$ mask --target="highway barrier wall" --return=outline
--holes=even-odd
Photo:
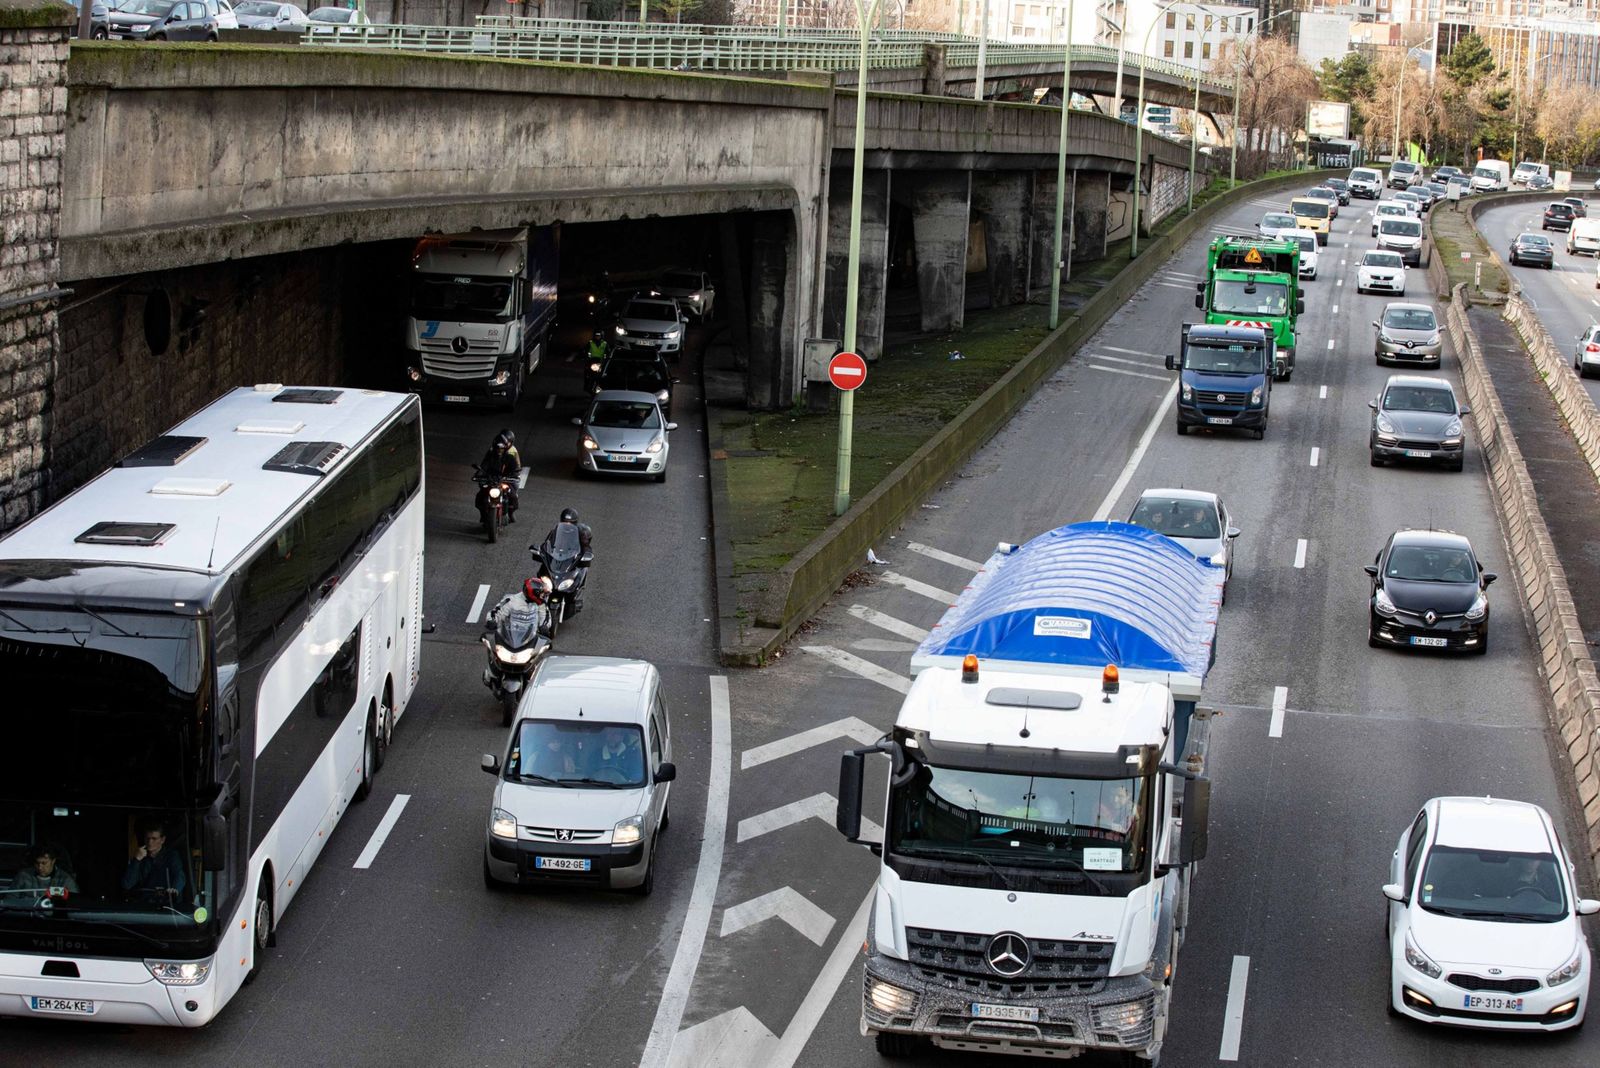
[[[1466,285],[1456,285],[1445,315],[1459,360],[1495,502],[1518,582],[1530,613],[1557,726],[1574,775],[1587,835],[1586,852],[1592,870],[1600,874],[1600,709],[1600,679],[1580,625],[1565,574],[1539,507],[1532,480],[1484,363],[1481,347],[1468,319]]]
[[[1210,201],[1145,246],[1144,251],[1031,352],[786,564],[774,577],[751,619],[741,618],[733,601],[732,557],[723,533],[716,540],[719,599],[719,641],[723,663],[755,667],[764,662],[827,600],[851,572],[863,565],[866,551],[899,525],[918,504],[999,430],[1040,385],[1058,370],[1183,244],[1218,214],[1265,193],[1314,185],[1319,176],[1337,173],[1312,171],[1247,183]],[[727,502],[726,469],[712,454],[713,511]]]
[[[1576,374],[1567,372],[1570,366],[1566,354],[1550,335],[1544,325],[1518,294],[1512,294],[1502,312],[1503,316],[1517,331],[1541,379],[1550,391],[1562,418],[1596,480],[1600,484],[1600,411]]]

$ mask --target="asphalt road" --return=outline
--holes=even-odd
[[[1540,232],[1543,203],[1523,203],[1487,209],[1477,217],[1477,227],[1504,262],[1521,288],[1523,297],[1534,308],[1560,350],[1568,357],[1569,367],[1577,338],[1586,328],[1600,320],[1600,258],[1566,253],[1564,231],[1546,231],[1555,248],[1553,268],[1509,265],[1510,243],[1522,232]],[[1583,381],[1590,396],[1600,403],[1600,378],[1590,378]],[[1600,211],[1600,198],[1589,197],[1591,211]],[[1587,195],[1578,190],[1575,195]]]
[[[580,1065],[717,1068],[873,1065],[879,1058],[857,1031],[861,929],[875,861],[830,826],[839,751],[892,725],[913,644],[994,545],[1098,514],[1124,517],[1141,488],[1177,484],[1222,492],[1243,531],[1207,699],[1225,710],[1214,731],[1211,853],[1201,868],[1164,1065],[1217,1063],[1234,960],[1248,957],[1238,1064],[1494,1065],[1510,1058],[1551,1066],[1600,1064],[1600,1033],[1554,1040],[1435,1030],[1387,1018],[1382,884],[1396,836],[1430,795],[1494,793],[1534,800],[1556,812],[1569,842],[1580,841],[1523,614],[1510,578],[1494,588],[1493,646],[1487,658],[1451,659],[1368,650],[1363,640],[1367,563],[1393,528],[1430,522],[1467,533],[1490,568],[1510,576],[1478,455],[1470,451],[1465,474],[1366,465],[1367,404],[1388,372],[1370,362],[1371,325],[1384,299],[1354,295],[1355,258],[1367,246],[1365,205],[1345,210],[1309,294],[1295,379],[1276,388],[1268,437],[1173,433],[1162,354],[1173,350],[1204,256],[1196,239],[877,553],[885,562],[846,586],[770,668],[730,675],[731,739],[713,746],[712,584],[696,385],[685,372],[668,484],[574,482],[570,462],[582,364],[559,360],[541,370],[514,421],[530,471],[517,537],[488,547],[475,530],[468,470],[503,419],[494,413],[428,412],[428,561],[423,682],[370,799],[348,813],[280,927],[278,946],[262,975],[201,1032],[101,1028],[66,1022],[0,1021],[0,1065]],[[567,503],[595,527],[597,559],[585,612],[561,630],[560,651],[647,656],[662,667],[673,715],[679,778],[654,897],[548,893],[488,895],[478,863],[491,783],[476,761],[502,739],[469,612],[483,583],[495,598],[527,572],[526,546]],[[351,866],[399,794],[410,798],[371,869]],[[1288,197],[1240,207],[1219,226],[1238,233]],[[1281,738],[1268,736],[1274,687],[1288,691]],[[913,1064],[986,1063],[931,1051]],[[702,843],[704,820],[725,821],[727,833]]]

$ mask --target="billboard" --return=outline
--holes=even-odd
[[[1341,102],[1329,101],[1312,101],[1308,106],[1308,113],[1306,131],[1310,138],[1343,139],[1349,138],[1350,104]]]

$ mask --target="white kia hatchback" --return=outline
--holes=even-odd
[[[1534,804],[1493,798],[1445,797],[1429,800],[1400,838],[1391,863],[1390,882],[1381,889],[1388,900],[1387,932],[1391,953],[1390,1011],[1424,1021],[1469,1027],[1552,1032],[1581,1026],[1586,1010],[1592,957],[1579,918],[1600,912],[1600,901],[1578,898],[1572,864],[1546,812]]]

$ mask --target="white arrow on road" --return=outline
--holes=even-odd
[[[739,821],[736,839],[740,843],[801,822],[814,817],[832,826],[836,809],[836,801],[832,794],[819,793],[812,796],[746,819]],[[870,820],[862,817],[862,836],[864,840],[882,840],[882,828]]]
[[[672,1045],[667,1068],[696,1068],[745,1066],[770,1064],[780,1040],[747,1009],[741,1005],[679,1032]]]
[[[790,887],[785,886],[778,889],[727,909],[723,913],[719,936],[725,938],[746,928],[770,919],[780,919],[820,947],[824,943],[835,922],[834,918]]]
[[[790,756],[809,748],[827,743],[841,737],[847,737],[862,745],[870,744],[882,736],[883,732],[855,717],[849,717],[746,750],[741,755],[741,770],[746,770],[768,762]]]

